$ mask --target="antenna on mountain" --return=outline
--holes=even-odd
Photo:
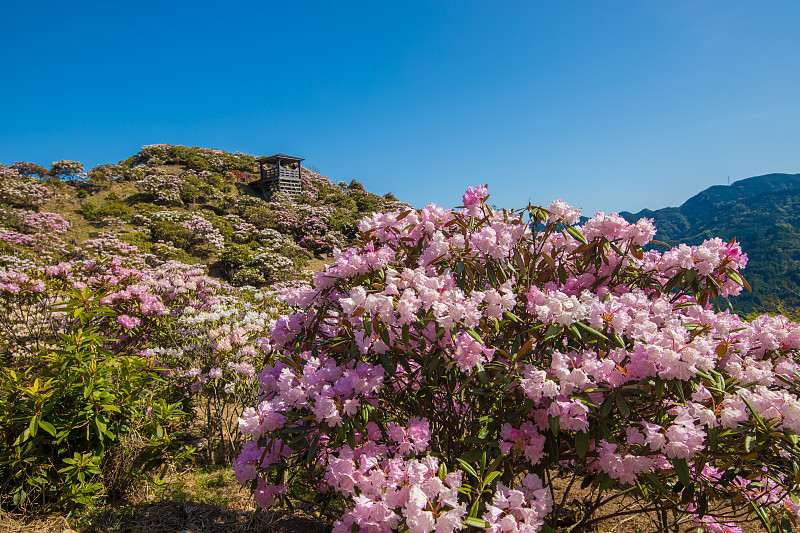
[[[730,176],[728,176],[728,186],[730,186]]]

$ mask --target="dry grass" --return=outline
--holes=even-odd
[[[68,521],[64,516],[42,516],[24,517],[0,510],[0,531],[4,533],[66,533],[72,531]]]

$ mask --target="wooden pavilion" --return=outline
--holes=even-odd
[[[259,183],[265,195],[271,194],[274,192],[283,192],[292,195],[299,194],[302,190],[301,180],[300,163],[305,159],[282,154],[276,154],[271,156],[260,158],[258,160],[260,172],[260,178]]]

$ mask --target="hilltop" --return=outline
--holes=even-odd
[[[744,274],[753,289],[753,293],[745,293],[730,301],[737,312],[748,313],[758,310],[775,310],[779,303],[793,307],[800,306],[800,174],[779,174],[775,173],[739,180],[728,186],[712,186],[689,199],[680,206],[653,210],[645,209],[636,213],[620,212],[630,223],[644,217],[653,219],[658,231],[656,238],[672,246],[682,243],[693,245],[713,237],[719,237],[725,240],[736,238],[750,258]]]
[[[336,248],[342,248],[356,237],[358,221],[369,213],[408,207],[389,193],[382,196],[368,192],[358,181],[332,183],[330,179],[306,168],[301,169],[303,192],[294,197],[278,192],[266,199],[258,185],[258,165],[255,156],[212,149],[161,144],[144,147],[137,153],[118,163],[101,165],[85,173],[81,164],[74,161],[56,161],[49,170],[35,163],[19,162],[2,169],[0,198],[6,206],[0,212],[0,226],[24,234],[45,223],[70,244],[139,252],[160,261],[176,260],[190,264],[207,264],[211,274],[237,285],[259,286],[293,277],[305,268],[316,268]]]
[[[74,161],[56,161],[49,169],[33,163],[21,162],[0,169],[0,198],[6,206],[0,210],[0,226],[23,235],[46,228],[55,233],[63,232],[62,241],[82,247],[140,253],[157,261],[177,260],[186,264],[206,264],[210,274],[236,285],[262,286],[298,277],[303,272],[319,269],[335,248],[343,248],[357,236],[359,219],[372,212],[411,208],[390,194],[378,195],[367,191],[356,180],[335,182],[307,168],[301,168],[303,193],[293,198],[279,193],[265,199],[258,185],[257,156],[204,148],[161,144],[147,146],[119,163],[101,165],[84,173],[82,165]],[[800,174],[770,174],[737,181],[728,186],[713,186],[692,197],[678,207],[619,213],[632,223],[643,217],[652,218],[658,231],[657,239],[673,246],[680,243],[697,244],[708,238],[738,239],[750,260],[745,275],[754,291],[731,300],[735,311],[746,314],[758,310],[775,310],[779,305],[800,306]]]

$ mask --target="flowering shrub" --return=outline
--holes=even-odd
[[[34,208],[39,206],[51,198],[52,194],[46,186],[36,179],[21,176],[16,169],[0,165],[0,199],[3,203],[20,207]]]
[[[39,233],[64,233],[70,226],[70,222],[59,215],[55,213],[43,212],[36,212],[28,211],[23,217],[22,221],[24,225],[33,231]]]
[[[257,250],[254,256],[248,261],[247,266],[257,269],[263,275],[266,280],[272,281],[287,278],[294,270],[294,265],[291,260],[269,248],[262,248]]]
[[[208,171],[213,170],[218,172],[231,171],[248,172],[252,171],[255,164],[255,157],[237,152],[232,154],[221,150],[165,144],[145,145],[138,154],[126,161],[131,166],[142,164],[149,166],[172,164],[184,164],[195,170],[202,171]]]
[[[193,215],[188,219],[180,224],[193,234],[195,241],[200,241],[210,246],[219,251],[224,247],[224,239],[221,233],[213,225],[213,224],[200,215]]]
[[[49,173],[48,169],[40,165],[29,162],[20,161],[11,165],[11,168],[16,169],[21,176],[30,177],[34,176],[40,179],[44,179]]]
[[[142,179],[136,182],[136,188],[146,194],[151,195],[155,203],[162,205],[172,205],[176,206],[183,205],[180,192],[180,187],[183,181],[178,176],[161,174],[149,174]]]
[[[84,171],[83,164],[77,161],[71,160],[62,160],[58,161],[52,162],[50,173],[52,176],[73,179],[81,175]]]
[[[663,531],[690,525],[709,531],[736,531],[735,521],[755,513],[767,527],[782,527],[798,518],[797,492],[800,418],[799,326],[780,318],[762,317],[749,323],[730,313],[711,310],[717,297],[737,295],[747,284],[738,272],[748,261],[736,243],[711,239],[698,246],[681,246],[662,252],[644,249],[656,232],[650,220],[629,224],[619,216],[599,213],[578,227],[580,212],[561,202],[514,212],[490,210],[485,186],[467,190],[460,211],[430,205],[422,210],[373,215],[360,223],[362,243],[335,255],[333,264],[314,277],[314,288],[286,291],[285,299],[296,311],[281,317],[271,329],[272,360],[259,375],[262,400],[242,413],[239,430],[249,438],[234,466],[238,481],[251,487],[258,505],[265,506],[312,491],[344,498],[345,506],[334,527],[334,533],[398,531],[446,533],[470,526],[498,532],[553,530],[560,524],[575,532],[590,530],[615,513],[604,514],[605,504],[622,502],[625,513],[657,510]],[[578,511],[566,509],[578,485],[585,487]]]

